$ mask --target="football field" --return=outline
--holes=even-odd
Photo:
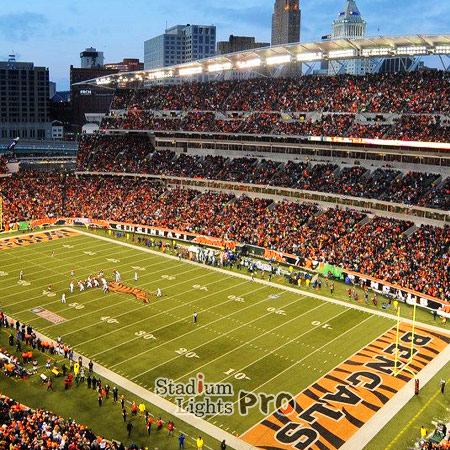
[[[278,395],[282,391],[296,396],[368,345],[395,327],[394,320],[277,287],[262,284],[194,264],[92,236],[68,230],[61,235],[54,231],[41,239],[15,241],[0,246],[0,306],[6,313],[54,339],[59,336],[79,353],[151,391],[155,392],[155,380],[161,377],[184,383],[202,373],[206,383],[231,383],[234,392],[224,400],[233,405],[233,412],[228,414],[221,408],[203,418],[231,434],[243,434],[276,410],[272,404],[265,409],[250,406],[246,415],[240,414],[238,396],[240,391]],[[76,281],[96,275],[101,269],[106,279],[113,281],[113,269],[121,273],[120,285],[107,294],[97,287],[80,292],[76,283],[74,293],[68,293],[72,270]],[[174,394],[166,396],[169,401],[176,403]],[[61,302],[62,293],[66,293],[66,304]],[[199,314],[197,324],[193,320],[193,313]],[[158,288],[163,292],[161,297],[155,296]],[[23,280],[18,280],[21,269],[24,274]],[[187,400],[181,405],[189,409]]]

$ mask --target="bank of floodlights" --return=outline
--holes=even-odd
[[[297,54],[296,58],[298,62],[308,62],[315,61],[323,59],[323,53],[321,52],[312,52],[308,53],[303,53]]]

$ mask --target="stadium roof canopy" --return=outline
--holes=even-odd
[[[298,43],[266,47],[212,57],[183,64],[154,69],[132,72],[120,73],[86,81],[76,84],[121,85],[149,80],[161,80],[167,78],[180,78],[205,74],[214,74],[232,70],[237,71],[257,70],[265,67],[278,66],[295,63],[309,63],[332,60],[368,59],[441,55],[450,55],[450,34],[445,35],[424,35],[367,37],[359,39],[336,39],[307,43]]]

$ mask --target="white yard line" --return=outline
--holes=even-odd
[[[74,294],[70,294],[70,298],[68,295],[67,300],[75,300],[83,296],[83,292],[81,292],[76,288]],[[56,303],[60,303],[60,299],[47,303],[42,303],[38,306],[48,306],[52,305]],[[83,303],[82,302],[83,306],[107,297],[101,296],[101,297]],[[13,303],[14,305],[35,299],[42,298],[42,296],[38,296],[22,301]],[[161,282],[161,279],[157,279],[146,283],[141,286],[148,286],[156,282]],[[148,273],[149,276],[158,273],[167,271],[167,268],[165,268],[154,272]],[[177,276],[187,273],[191,272],[196,269],[188,269],[190,270],[174,274]],[[18,312],[14,312],[15,316],[16,315],[31,311],[27,308],[23,310]],[[68,307],[56,312],[56,313],[72,309]],[[158,266],[160,263],[155,264],[149,265],[148,264],[146,268],[154,266]],[[28,322],[40,319],[38,318],[28,320]],[[128,272],[122,272],[123,275]],[[2,306],[7,307],[7,304]],[[145,277],[141,275],[142,279]]]
[[[112,308],[123,303],[130,302],[132,299],[127,299],[113,305],[109,305],[103,308],[95,310],[85,314],[79,315],[71,319],[69,319],[65,322],[61,324],[64,325],[73,320],[78,320],[85,317],[98,313],[100,311],[107,309]],[[160,279],[154,280],[140,286],[149,286],[154,283],[161,283]],[[95,300],[97,301],[109,297],[111,293],[108,294],[103,294]],[[48,326],[40,329],[45,330],[59,325],[60,324],[53,324]],[[137,310],[130,310],[116,317],[121,317],[130,313]],[[177,284],[182,284],[190,282],[192,279],[191,277],[190,279]],[[148,305],[144,304],[144,306],[141,304],[137,311],[144,308]],[[124,294],[122,293],[113,291],[112,293],[118,295]],[[102,288],[92,288],[97,290],[99,294]],[[194,270],[192,269],[181,273],[188,273]],[[159,301],[156,301],[151,304],[157,303]],[[68,300],[73,297],[67,297]],[[79,295],[83,293],[78,292]],[[82,330],[81,328],[76,331]],[[62,312],[61,310],[57,312]],[[167,269],[163,269],[164,271]]]
[[[342,450],[363,448],[372,437],[380,431],[380,427],[384,426],[409,400],[412,396],[412,380],[387,403],[395,410],[390,410],[390,414],[385,414],[386,408],[382,408],[379,412],[348,441],[351,445],[344,444]],[[254,282],[300,295],[304,295],[351,309],[358,310],[370,314],[364,321],[356,325],[331,341],[313,351],[308,357],[335,341],[374,316],[378,316],[395,321],[396,317],[391,314],[338,300],[311,292],[305,292],[289,286],[285,286],[263,280],[255,279]],[[98,373],[146,400],[175,415],[176,406],[168,401],[157,396],[136,384],[97,364]],[[250,450],[256,448],[206,421],[190,415],[183,415],[181,419],[219,440],[225,439],[230,446],[237,450]],[[450,345],[442,352],[428,365],[422,371],[421,385],[423,386],[443,367],[450,358]],[[178,261],[176,257],[128,243],[109,238],[88,233],[81,230],[75,230],[80,234],[126,247]],[[186,264],[191,264],[238,278],[249,280],[249,276],[220,268],[212,267],[190,261],[182,261]],[[442,328],[420,322],[415,322],[422,327],[438,333],[446,332]],[[302,361],[302,359],[256,388],[259,389]],[[402,322],[412,324],[412,319],[402,318]],[[255,424],[249,431],[259,424]],[[370,423],[371,427],[365,426]]]
[[[184,304],[164,311],[150,317],[153,318],[164,315],[168,312],[179,308],[188,305],[192,304],[209,296],[209,295],[199,297],[192,301]],[[109,335],[113,334],[121,330],[149,320],[149,317],[145,317],[144,319],[140,320],[116,329],[110,332],[102,334],[102,338]],[[131,311],[129,311],[116,317],[120,317],[124,315],[128,315],[133,312],[146,308],[150,305],[146,304],[144,306]],[[65,336],[75,333],[94,326],[99,325],[96,323],[66,334]],[[76,348],[77,347],[98,339],[100,337],[96,337],[80,343],[76,344]],[[171,297],[167,297],[159,301],[163,301],[181,295],[185,295],[185,293],[195,289],[191,289],[180,294],[175,295]],[[224,279],[220,279],[205,285],[207,286],[224,281]],[[206,275],[201,276],[197,278],[202,278]],[[156,304],[158,302],[154,302],[152,305]],[[196,280],[194,278],[189,281]],[[231,289],[231,287],[225,289]]]
[[[20,256],[16,254],[13,259],[24,261],[27,265],[31,264],[37,267],[44,267],[43,265],[33,260],[29,257],[24,256]],[[32,282],[35,283],[38,281],[51,277],[53,275],[49,275],[41,278],[33,278]],[[45,269],[37,271],[32,272],[33,275],[51,270],[50,268],[46,267]],[[19,274],[20,270],[24,268],[23,264],[20,262],[15,264],[20,264],[19,269],[17,269],[17,274]],[[79,249],[72,251],[67,251],[67,254],[77,253],[81,250]],[[73,263],[64,263],[58,267],[65,266],[73,266]],[[3,281],[9,281],[10,277],[9,276],[2,279],[0,279],[0,283]],[[0,288],[0,291],[4,289],[10,289],[10,286]],[[57,260],[64,261],[63,259],[56,257],[52,259]],[[25,281],[29,281],[27,278],[27,274],[25,272]],[[2,264],[1,268],[6,270],[7,268]],[[94,258],[90,260],[98,259],[99,258]],[[58,271],[57,273],[63,274]],[[26,292],[27,290],[21,291]],[[107,248],[107,245],[104,246]]]
[[[107,379],[112,383],[130,392],[134,395],[154,405],[164,411],[198,430],[199,434],[205,434],[214,438],[219,441],[226,440],[227,446],[235,450],[255,450],[255,447],[243,441],[237,437],[210,423],[187,412],[180,414],[176,405],[163,398],[156,395],[145,388],[108,369],[100,364],[96,363],[94,367],[95,372],[103,378]],[[41,333],[36,332],[37,337],[48,342],[53,342],[56,347],[56,342]],[[77,360],[79,356],[84,356],[78,352],[74,352],[74,359]]]
[[[264,386],[277,378],[286,372],[292,370],[292,368],[299,364],[321,350],[344,336],[366,322],[374,316],[370,316],[365,319],[334,338],[323,345],[317,348],[313,351],[287,368],[277,374],[255,388],[252,389],[252,392],[256,392]],[[270,352],[262,357],[258,360],[250,364],[251,365],[273,352]],[[212,419],[218,415],[208,417],[208,421]],[[332,320],[337,317],[344,313],[341,313],[329,320]],[[246,432],[248,432],[259,424],[257,424],[251,428]],[[250,365],[238,370],[242,371]],[[219,382],[225,381],[224,380],[230,377],[228,376]],[[235,404],[238,403],[239,399],[233,403]],[[269,416],[275,412],[273,411]],[[287,345],[286,343],[282,346]],[[344,312],[348,311],[348,309],[345,311]]]
[[[120,343],[115,346],[111,347],[107,349],[90,356],[93,358],[99,355],[110,351],[137,340],[141,339],[141,337],[135,337],[131,339]],[[186,321],[184,320],[191,319],[191,315],[187,318],[183,318],[178,321],[172,322],[157,329],[149,331],[149,333],[153,334],[158,331],[165,328],[169,327],[178,322]],[[196,330],[206,327],[206,325],[200,327],[183,334],[175,338],[170,341],[166,341],[162,344],[152,348],[151,350],[154,350],[167,343],[185,336]],[[264,288],[259,288],[242,295],[247,295],[257,291]],[[208,324],[209,325],[212,323],[222,320],[222,317]],[[216,307],[221,305],[223,303],[213,306],[212,308]],[[230,314],[231,315],[237,313],[237,312]],[[207,311],[206,309],[201,312]]]
[[[31,250],[42,255],[42,257],[51,257],[46,253],[42,251],[36,251],[33,247],[40,244],[49,243],[54,243],[57,241],[48,241],[37,244],[35,244],[25,247],[21,248],[28,251],[27,256],[18,255],[17,248],[13,248],[9,250],[17,250],[9,255],[11,255],[10,259],[16,261],[10,264],[5,264],[3,259],[1,266],[2,270],[5,270],[12,266],[15,266],[22,263],[18,262],[17,263],[17,259],[26,260],[28,264],[32,264],[34,265],[41,266],[40,264],[36,263],[29,257],[29,253]],[[69,249],[64,249],[64,255],[66,256],[71,254],[75,254],[82,251],[79,247],[81,244],[77,240],[77,244],[73,244],[79,248]],[[108,244],[106,244],[100,248],[108,248]],[[4,250],[0,250],[0,252],[7,252],[8,249]],[[33,274],[42,272],[37,270],[37,272],[33,272]],[[62,259],[57,257],[53,257],[53,259]],[[84,239],[83,237],[79,236],[78,238]],[[61,241],[64,242],[63,238]]]
[[[179,377],[173,381],[179,381],[190,373],[195,372],[228,355],[234,352],[267,334],[273,333],[273,331],[281,327],[283,327],[287,324],[319,308],[324,306],[324,304],[320,304],[314,308],[303,313],[286,322],[283,323],[250,340],[227,352],[193,369],[191,369],[186,373]],[[202,347],[235,331],[272,314],[273,313],[267,313],[247,323],[241,325],[224,333],[222,333],[217,337],[194,348],[191,351],[197,350]],[[131,378],[133,380],[149,372],[174,360],[183,357],[179,355],[164,362],[156,366],[152,366],[152,368],[143,372],[138,375]],[[298,298],[292,302],[282,307],[286,308],[294,303],[298,302]],[[209,326],[218,320],[216,320],[204,326]],[[262,301],[268,300],[267,298]]]
[[[141,356],[144,354],[148,353],[154,349],[152,348],[146,350],[127,359],[123,360],[116,364],[110,367],[112,368],[116,367]],[[223,289],[217,292],[212,293],[200,298],[203,299],[213,296],[230,289],[236,289],[237,287],[242,285],[242,283],[237,284],[239,285],[234,285]],[[191,319],[192,315],[188,315],[190,316],[177,320],[179,321],[173,321],[169,324],[152,331],[152,333],[157,331],[161,329],[167,328],[167,327],[180,322]],[[234,301],[228,299],[220,303],[216,304],[210,307],[198,311],[201,313],[205,312],[211,309],[214,309],[224,304],[229,303]],[[179,308],[178,307],[167,310],[160,314],[165,314],[169,311]],[[165,341],[164,344],[172,341],[179,338],[178,337],[169,341]],[[185,306],[184,303],[181,307]],[[151,318],[156,317],[155,315]],[[185,304],[190,304],[189,302]]]
[[[288,286],[255,278],[252,282],[295,293],[298,295],[304,295],[331,303],[364,312],[373,315],[389,319],[393,321],[397,320],[396,315],[358,305],[311,292],[306,292],[302,290]],[[94,238],[109,241],[124,246],[145,252],[159,255],[162,257],[179,261],[177,257],[169,255],[153,250],[141,247],[137,245],[119,241],[109,238],[88,233],[81,230],[77,230],[78,233],[94,237]],[[250,276],[224,269],[206,265],[196,262],[187,260],[183,260],[184,263],[196,265],[203,268],[239,278],[248,280],[252,280]],[[426,329],[438,332],[448,332],[445,329],[418,321],[416,321],[416,325],[418,324]],[[412,319],[402,318],[402,321],[409,324],[413,323]]]
[[[93,270],[97,271],[101,263],[94,263],[84,266],[77,264],[68,263],[60,265],[59,267],[65,266],[73,268],[75,266],[79,269],[84,271]],[[30,282],[33,284],[41,280],[45,279],[50,278],[56,274],[68,277],[69,280],[68,272],[63,272],[47,268],[46,270],[52,270],[53,274],[36,280],[34,279]],[[134,260],[129,264],[138,264],[142,261],[147,261],[157,259],[156,257],[148,259],[144,257],[136,259],[134,255]],[[22,301],[11,303],[14,305],[32,300],[40,297],[34,297],[22,300]],[[29,291],[32,291],[36,289],[36,287],[30,287],[29,289],[25,289],[20,291],[21,296],[22,295]],[[59,285],[63,283],[67,284],[68,280],[61,280],[53,283],[54,286]],[[90,256],[89,260],[93,261],[97,259],[104,259],[104,255],[100,257],[92,258]],[[135,272],[134,270],[130,270],[126,271],[122,271],[122,275]],[[44,267],[41,263],[33,262],[33,265],[40,267]],[[159,265],[164,263],[160,261],[155,264],[150,264],[149,267],[155,265]],[[17,257],[27,262],[28,262],[29,258]],[[130,256],[125,258],[133,258],[133,255]],[[60,258],[54,258],[59,260],[64,261]],[[3,305],[4,307],[8,307],[10,305]]]
[[[182,335],[165,342],[165,343],[147,350],[136,356],[141,356],[162,346],[192,333],[198,332],[200,329],[208,327],[213,324],[228,318],[236,314],[242,314],[242,311],[253,307],[269,300],[271,300],[267,298],[265,298],[247,307],[229,314],[222,316],[218,319],[212,321],[205,325],[196,328]],[[231,329],[226,333],[221,333],[220,336],[214,338],[199,345],[191,350],[192,351],[202,347],[203,346],[211,343],[223,336],[239,329],[245,326],[248,326],[248,324],[258,320],[265,316],[261,316],[256,319],[252,320],[251,322],[245,323],[233,329]],[[152,368],[132,377],[131,379],[134,380],[147,373],[155,369],[172,361],[181,357],[181,354],[167,360],[160,364],[156,366],[152,366]],[[257,291],[264,288],[262,287],[241,295],[247,295]],[[219,306],[225,303],[232,302],[234,300],[229,300],[216,306]],[[294,300],[294,301],[283,307],[289,306],[298,300]],[[214,308],[212,307],[204,311]]]
[[[20,301],[15,301],[12,303],[1,305],[6,308],[20,304],[43,298],[43,294],[37,295],[39,296],[30,297]],[[63,280],[52,283],[53,289],[54,287],[64,283],[66,287],[60,290],[58,288],[59,293],[68,292],[69,288],[67,287],[69,279]],[[14,295],[18,294],[23,295],[28,291],[35,291],[36,287],[19,292],[15,293]],[[77,287],[75,286],[76,293],[72,294],[68,294],[72,298],[78,294],[80,294]],[[40,303],[39,307],[40,306],[46,306],[56,303],[54,302],[50,302],[48,303]],[[134,270],[127,271],[123,271],[122,274],[123,275],[134,272]],[[157,272],[162,272],[168,270],[165,268]],[[64,276],[65,274],[59,272],[54,272]],[[154,264],[154,266],[160,265],[162,263],[158,263]],[[50,278],[50,276],[43,278]],[[147,261],[144,258],[143,261]],[[141,261],[140,259],[136,261]],[[35,281],[33,279],[33,284]],[[25,311],[29,310],[27,308]],[[55,288],[53,292],[55,292]],[[14,314],[18,314],[17,312]],[[148,266],[149,267],[153,265]]]

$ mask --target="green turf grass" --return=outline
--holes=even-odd
[[[450,381],[450,366],[448,363],[444,368],[439,371],[420,392],[419,396],[414,396],[400,412],[392,418],[388,424],[364,447],[364,450],[379,450],[383,449],[396,450],[414,448],[420,437],[420,429],[423,424],[430,432],[434,430],[437,423],[443,423],[447,424],[450,420],[450,392],[448,388]],[[442,379],[446,380],[447,388],[445,393],[441,394],[439,381]]]
[[[53,338],[59,335],[83,355],[151,390],[157,377],[162,376],[185,382],[199,371],[204,373],[207,381],[224,381],[233,383],[235,394],[231,401],[236,401],[238,391],[242,389],[275,394],[282,390],[296,394],[347,357],[381,334],[394,324],[391,320],[316,299],[247,281],[183,262],[174,261],[155,254],[150,254],[85,235],[2,251],[2,269],[9,274],[0,278],[0,292],[4,311]],[[152,297],[149,305],[129,295],[112,293],[104,295],[98,288],[67,295],[67,304],[60,304],[61,292],[67,292],[72,268],[78,279],[84,279],[103,268],[111,279],[113,269],[119,269],[125,284],[153,292],[159,287],[165,295],[161,298]],[[252,410],[248,416],[215,416],[207,419],[233,433],[242,433],[264,417],[260,411]],[[32,313],[31,309],[39,305],[65,318],[67,322],[56,325]],[[17,285],[18,273],[22,269],[30,286]],[[44,290],[50,283],[55,296],[49,298]],[[199,323],[194,325],[191,318],[194,311],[199,312]],[[312,322],[329,323],[330,329],[314,326]],[[141,332],[152,334],[157,339],[144,339]],[[134,271],[139,273],[138,282],[134,281]]]
[[[331,295],[329,287],[327,288],[325,282],[325,278],[321,275],[322,284],[322,288],[314,290],[312,287],[306,288],[305,284],[301,286],[296,286],[300,292],[308,293],[312,292],[321,295],[353,304],[357,302],[348,299],[348,290],[349,286],[342,281],[334,281],[335,289],[333,295]],[[364,303],[364,290],[356,286],[350,286],[354,287],[359,297],[359,304],[370,310],[377,311],[382,311],[386,314],[390,314],[396,320],[397,314],[392,305],[385,310],[382,310],[382,305],[383,299],[387,304],[389,299],[385,299],[379,294],[377,294],[378,300],[378,304],[376,307],[371,301],[373,294],[370,290],[369,301],[368,305]],[[434,319],[432,313],[425,309],[417,308],[416,316],[416,320],[422,323],[440,327],[444,329],[448,329],[447,323],[440,318]],[[130,242],[139,247],[145,247],[144,244],[136,242],[127,240],[126,235],[119,237],[107,234],[104,230],[96,229],[88,229],[90,233],[100,236],[106,236],[111,239],[121,242]],[[401,317],[413,320],[413,307],[407,304],[401,304]],[[277,284],[295,287],[287,282],[283,277],[273,277],[272,282]],[[154,237],[155,242],[160,241],[172,244],[173,240],[169,240],[162,238]],[[247,273],[246,269],[238,270],[235,265],[233,270],[225,269],[237,273]],[[150,248],[155,251],[159,251],[159,247],[155,246]],[[281,265],[284,269],[288,269],[288,265]],[[261,278],[260,273],[255,276]],[[265,280],[269,276],[265,274]]]
[[[69,366],[68,361],[54,355],[45,354],[35,350],[32,355],[39,361],[38,375],[33,375],[27,380],[12,379],[0,374],[0,393],[7,395],[33,409],[47,409],[67,419],[71,418],[82,424],[89,426],[96,434],[111,440],[123,442],[128,445],[132,442],[152,448],[167,449],[178,449],[178,436],[181,430],[187,436],[185,441],[188,448],[194,448],[197,430],[154,406],[144,401],[151,415],[157,418],[161,416],[164,421],[173,420],[175,424],[175,437],[168,439],[166,427],[159,434],[154,423],[152,433],[149,438],[145,425],[144,418],[137,416],[132,416],[130,407],[132,400],[138,404],[143,400],[119,387],[119,397],[124,394],[128,414],[127,421],[131,420],[134,426],[131,439],[128,438],[125,424],[122,417],[120,403],[113,403],[111,391],[109,399],[105,399],[101,408],[97,405],[97,392],[92,389],[88,390],[86,382],[78,387],[74,384],[69,390],[65,391],[62,377],[56,378],[52,376],[54,391],[47,391],[46,386],[42,384],[39,377],[41,373],[52,375],[45,368],[45,363],[48,358],[58,362],[60,368],[63,363]],[[1,327],[0,338],[0,348],[4,348],[11,354],[21,357],[21,352],[17,353],[14,348],[8,345],[9,330]],[[205,444],[208,448],[218,448],[219,443],[209,436],[204,436]],[[109,384],[112,390],[114,383],[102,378],[102,385]],[[27,363],[26,367],[30,369],[32,365]]]

